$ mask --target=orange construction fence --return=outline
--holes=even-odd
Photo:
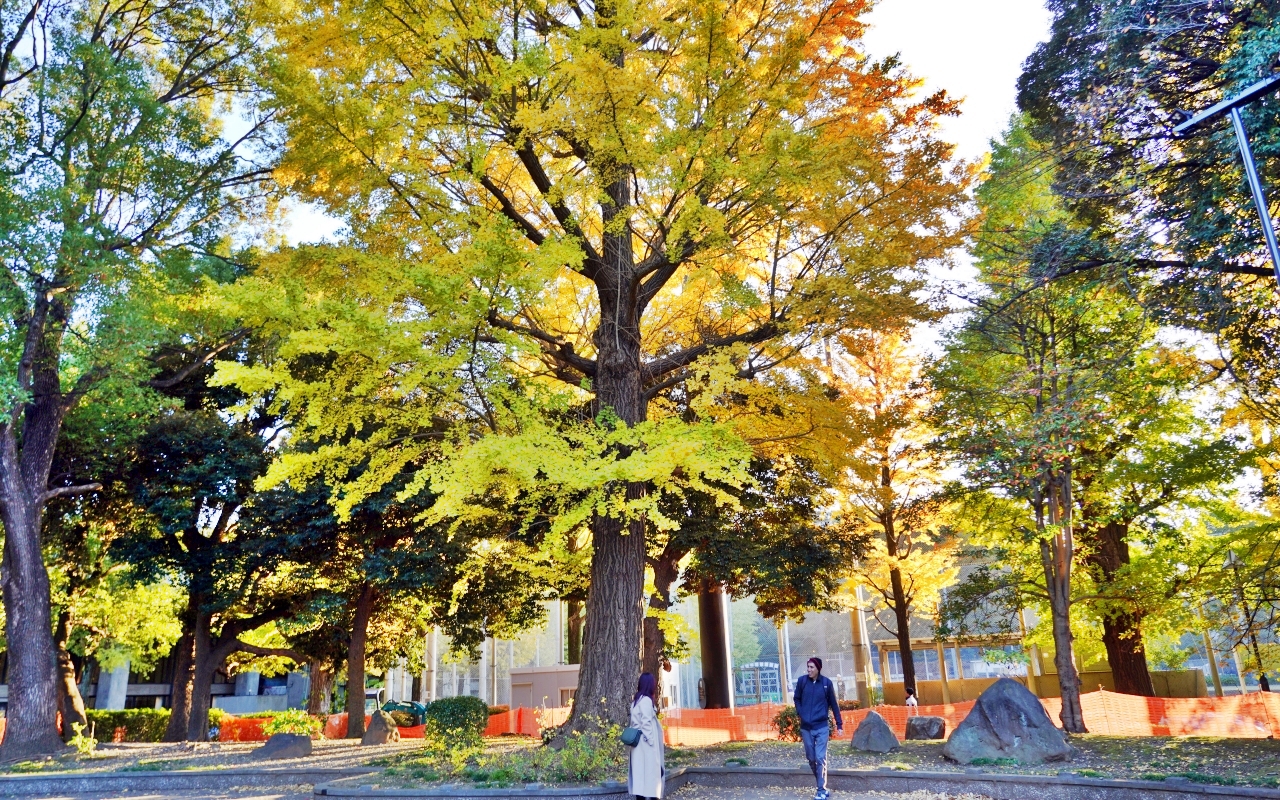
[[[1101,690],[1080,695],[1085,725],[1091,733],[1118,736],[1207,736],[1233,738],[1280,738],[1280,693],[1256,693],[1218,698],[1164,698],[1144,697]],[[1061,698],[1048,698],[1041,700],[1054,723],[1060,722]]]
[[[1219,698],[1151,698],[1100,690],[1080,695],[1085,722],[1091,733],[1118,736],[1207,736],[1237,738],[1280,738],[1280,694],[1257,693]],[[768,703],[734,709],[668,709],[662,716],[666,743],[678,746],[692,746],[734,741],[759,741],[776,738],[775,716],[786,706]],[[491,715],[483,735],[490,737],[506,735],[538,736],[542,727],[562,724],[568,717],[570,708],[519,708]],[[219,741],[264,741],[263,718],[238,718],[228,715],[220,725]],[[956,729],[974,707],[975,700],[958,703],[917,707],[910,715],[943,716],[949,731]],[[900,739],[905,738],[908,707],[882,705],[874,708]],[[326,739],[346,738],[347,714],[329,714],[323,731]],[[848,739],[870,710],[843,710],[844,738]],[[1061,704],[1059,697],[1040,700],[1053,722],[1059,723]],[[423,738],[424,726],[398,728],[402,739]]]

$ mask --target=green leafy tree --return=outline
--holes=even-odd
[[[1197,493],[1228,483],[1252,457],[1218,429],[1196,390],[1211,377],[1192,354],[1156,337],[1157,327],[1121,283],[1057,274],[1052,265],[1072,256],[1064,241],[1087,239],[1089,232],[1072,225],[1049,188],[1048,153],[1017,120],[993,155],[991,174],[978,194],[988,216],[977,249],[990,295],[981,299],[938,374],[950,392],[941,417],[951,441],[980,476],[1016,496],[1034,499],[1042,491],[1034,482],[1059,480],[1055,543],[1044,558],[1059,670],[1070,633],[1070,604],[1083,594],[1101,621],[1103,643],[1119,690],[1136,694],[1154,694],[1142,645],[1142,619],[1151,611],[1129,585],[1131,539],[1156,540],[1168,526],[1158,517],[1170,508],[1197,500]],[[974,400],[998,401],[988,392],[1000,386],[1008,396],[1001,407],[1008,410],[988,421],[978,419]],[[1073,589],[1069,578],[1072,559],[1083,562],[1089,590]],[[1042,458],[1041,475],[1027,478],[1026,465]],[[1037,533],[1044,528],[1037,512]]]
[[[105,390],[113,376],[144,382],[156,373],[144,356],[156,341],[172,341],[172,294],[188,291],[201,275],[228,275],[226,231],[266,173],[248,158],[265,129],[253,120],[237,142],[220,137],[223,99],[244,89],[258,43],[240,4],[216,2],[172,4],[33,0],[6,4],[0,10],[0,239],[0,404],[0,516],[5,532],[3,582],[8,644],[8,727],[0,752],[5,761],[52,752],[61,747],[54,722],[57,709],[57,658],[51,636],[50,590],[41,545],[44,512],[50,500],[96,490],[97,478],[78,484],[51,482],[51,466],[66,415],[89,394]],[[213,342],[196,354],[204,359],[221,348]]]

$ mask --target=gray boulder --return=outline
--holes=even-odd
[[[1022,684],[1010,678],[1001,678],[981,694],[971,712],[952,734],[943,748],[943,756],[962,764],[969,764],[978,759],[1013,759],[1022,765],[1071,760],[1073,751],[1062,732],[1054,725],[1038,699]]]
[[[944,718],[936,716],[916,716],[908,718],[906,729],[906,740],[940,740],[946,738],[946,723]]]
[[[892,730],[881,716],[872,710],[863,720],[855,731],[851,741],[852,749],[866,752],[887,753],[899,749],[899,742]]]
[[[252,751],[251,755],[256,758],[266,760],[301,758],[312,754],[312,741],[309,735],[302,734],[277,733],[270,736],[262,746]]]
[[[361,741],[361,745],[378,745],[400,740],[399,730],[390,714],[380,709],[374,711],[368,726],[363,735]]]

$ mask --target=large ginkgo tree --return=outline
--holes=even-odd
[[[640,659],[647,524],[662,524],[654,496],[675,483],[746,474],[747,448],[735,448],[708,427],[707,415],[665,413],[663,399],[695,379],[706,402],[735,402],[735,386],[786,365],[823,337],[848,329],[901,329],[928,312],[919,268],[959,243],[967,171],[936,136],[936,118],[956,111],[944,94],[914,98],[915,83],[892,59],[874,63],[860,47],[864,0],[729,2],[577,2],[300,0],[278,19],[273,108],[288,131],[281,181],[348,222],[353,285],[365,280],[358,264],[407,263],[425,291],[405,290],[388,325],[434,317],[453,337],[388,344],[424,347],[422,379],[415,392],[396,395],[405,403],[459,391],[482,424],[446,447],[452,468],[431,473],[443,512],[462,513],[468,498],[491,501],[524,474],[519,499],[552,486],[554,499],[578,498],[568,518],[590,528],[590,580],[574,726],[596,717],[623,721]],[[362,491],[423,455],[432,438],[355,419],[393,390],[344,399],[331,416],[314,411],[335,396],[303,387],[287,372],[231,376],[245,385],[282,387],[299,419],[337,418],[347,431],[383,438],[361,455],[356,436],[344,437],[343,451],[311,458],[364,459]],[[338,345],[334,328],[313,320],[305,348],[323,351],[348,385],[360,374],[403,389],[416,367],[347,355],[379,346],[366,340]],[[568,400],[552,426],[509,423],[486,392],[509,392],[517,384],[492,377],[492,365],[504,364],[528,386]],[[449,428],[450,406],[442,400],[420,424],[440,437]]]

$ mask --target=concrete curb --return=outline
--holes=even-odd
[[[140,791],[156,792],[219,789],[236,786],[274,786],[313,785],[329,781],[378,773],[378,769],[360,768],[242,769],[244,768],[212,770],[134,771],[91,773],[32,774],[0,777],[0,796],[26,796],[52,794],[88,794],[101,792]]]
[[[996,800],[1193,800],[1201,798],[1280,800],[1280,790],[1190,783],[1099,779],[1067,774],[1053,776],[982,773],[916,772],[889,770],[834,770],[829,773],[829,786],[834,790],[909,792],[924,790],[957,793],[967,792],[986,795]],[[559,800],[600,800],[630,797],[624,787],[565,787],[530,789],[478,789],[454,785],[433,789],[381,789],[363,788],[350,778],[341,781],[315,785],[314,796],[318,800],[370,800],[374,798],[418,798],[425,800],[448,798],[474,798],[478,800],[524,800],[529,797]],[[782,786],[811,789],[813,778],[808,769],[690,767],[672,771],[665,784],[668,795],[689,784],[728,788],[757,788]]]

